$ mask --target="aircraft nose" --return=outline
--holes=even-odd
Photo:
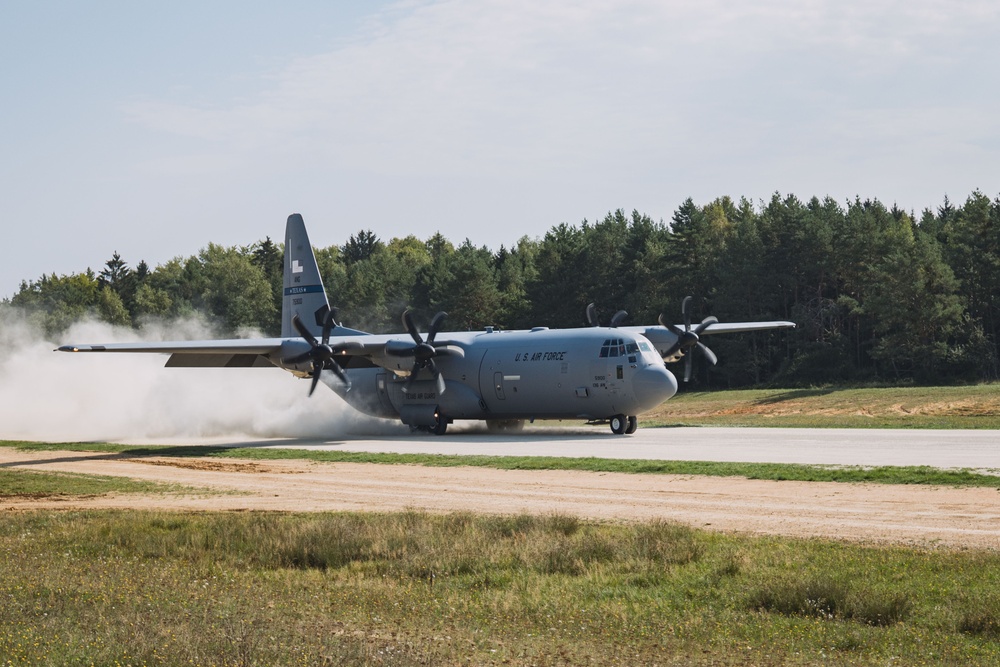
[[[673,396],[677,392],[678,386],[676,378],[663,364],[651,364],[641,370],[634,376],[633,383],[634,392],[641,406],[640,412],[652,409]]]

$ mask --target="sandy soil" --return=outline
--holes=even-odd
[[[825,537],[871,543],[886,543],[933,547],[1000,549],[1000,490],[986,489],[760,481],[694,476],[636,475],[566,471],[503,471],[480,468],[435,468],[416,466],[281,461],[269,462],[201,459],[143,458],[74,452],[26,452],[0,447],[0,467],[110,475],[173,483],[205,490],[205,494],[110,494],[82,497],[0,497],[0,510],[115,508],[180,510],[383,511],[414,509],[438,512],[463,511],[499,513],[560,513],[601,520],[645,520],[663,518],[713,530],[747,533]]]

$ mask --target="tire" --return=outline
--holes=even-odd
[[[621,435],[625,433],[627,426],[627,420],[625,415],[619,414],[610,418],[610,427],[613,434],[617,435]]]
[[[638,427],[638,421],[636,416],[627,416],[627,425],[625,430],[625,434],[631,434],[635,433]]]
[[[437,420],[437,424],[431,428],[432,433],[436,435],[440,436],[445,434],[447,429],[448,423],[447,419],[443,415],[439,415]]]

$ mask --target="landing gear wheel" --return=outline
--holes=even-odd
[[[447,429],[448,424],[448,420],[444,416],[439,414],[437,418],[437,422],[436,425],[430,428],[431,432],[436,435],[440,436],[445,434]]]
[[[627,424],[627,417],[621,413],[610,418],[610,427],[613,434],[617,435],[621,435],[626,432]]]
[[[636,432],[638,425],[637,416],[627,416],[627,425],[624,433],[630,435]]]

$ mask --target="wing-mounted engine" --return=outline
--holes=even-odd
[[[292,325],[309,346],[309,350],[297,355],[280,359],[282,366],[301,373],[307,367],[312,378],[309,395],[313,394],[321,376],[323,370],[330,370],[339,378],[346,391],[350,390],[352,383],[338,362],[336,357],[342,357],[352,352],[363,351],[363,344],[358,341],[341,341],[334,345],[330,346],[330,335],[333,328],[337,326],[335,309],[326,309],[324,317],[321,342],[317,340],[301,320],[297,314],[292,319]]]
[[[685,358],[684,382],[689,382],[692,372],[693,357],[691,353],[693,349],[698,349],[713,366],[718,360],[716,355],[705,344],[700,342],[700,335],[713,325],[718,323],[718,319],[713,316],[706,317],[692,330],[689,304],[692,300],[692,296],[686,296],[682,302],[682,315],[684,322],[683,329],[666,321],[664,314],[660,314],[658,319],[660,324],[676,336],[677,340],[672,346],[661,352],[665,362],[670,363]]]
[[[443,312],[436,313],[428,329],[426,340],[421,336],[413,320],[412,313],[408,310],[403,313],[402,321],[413,342],[393,339],[386,343],[384,351],[387,356],[406,358],[413,358],[413,364],[408,373],[395,371],[399,375],[408,375],[407,383],[404,391],[409,392],[425,369],[434,382],[439,396],[445,392],[446,386],[445,379],[434,360],[438,358],[450,357],[459,359],[464,358],[464,349],[456,345],[455,341],[436,341],[436,336],[447,315]]]

